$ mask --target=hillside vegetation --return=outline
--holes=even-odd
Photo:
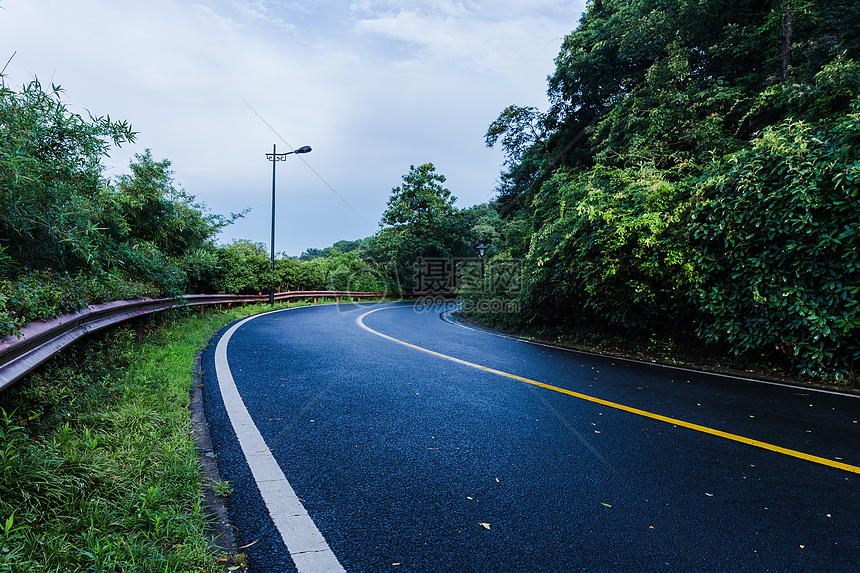
[[[505,236],[506,254],[523,261],[522,313],[482,317],[503,325],[573,332],[598,329],[610,335],[690,338],[739,356],[749,355],[786,364],[800,374],[829,378],[854,377],[860,360],[858,291],[860,279],[860,4],[845,1],[593,0],[576,30],[565,38],[548,83],[548,110],[508,106],[485,134],[488,146],[501,145],[507,157],[498,192],[503,217],[525,231]]]

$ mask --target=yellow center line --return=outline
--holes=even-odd
[[[433,351],[398,339],[379,332],[364,324],[363,319],[370,314],[380,311],[399,307],[384,307],[367,312],[357,318],[357,323],[366,330],[376,335],[391,341],[440,358],[515,380],[611,408],[723,438],[823,465],[854,473],[860,474],[860,467],[850,465],[749,438],[638,409],[547,384]]]

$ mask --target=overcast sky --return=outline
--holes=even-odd
[[[546,83],[563,37],[577,26],[585,0],[484,0],[457,2],[430,0],[318,0],[302,3],[285,0],[202,0],[194,3],[169,0],[0,0],[0,69],[16,51],[4,74],[7,87],[17,88],[34,78],[64,87],[66,101],[74,111],[127,120],[139,134],[136,143],[114,151],[105,162],[110,177],[128,171],[128,160],[149,147],[156,159],[170,159],[176,183],[219,214],[251,209],[247,216],[221,233],[221,244],[237,238],[270,243],[272,168],[265,155],[277,143],[278,153],[310,144],[314,152],[277,163],[277,251],[297,255],[309,247],[322,248],[342,239],[354,240],[374,234],[390,193],[413,164],[434,163],[462,208],[491,201],[503,158],[500,150],[486,149],[483,139],[489,125],[508,104],[547,108]]]

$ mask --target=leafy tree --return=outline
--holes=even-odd
[[[83,117],[69,111],[61,99],[63,91],[57,85],[45,92],[36,80],[18,92],[0,87],[0,242],[0,270],[7,279],[32,284],[34,275],[68,299],[72,306],[113,299],[107,290],[81,287],[81,297],[69,292],[62,276],[78,276],[82,286],[91,278],[114,290],[116,298],[132,293],[177,296],[192,290],[213,288],[217,266],[212,240],[217,232],[241,214],[228,218],[210,213],[191,196],[174,186],[168,160],[154,161],[149,150],[130,163],[131,173],[113,182],[105,178],[101,162],[112,146],[134,141],[135,134],[126,122],[113,121],[108,117]],[[42,317],[51,316],[53,305],[44,305]],[[87,301],[85,295],[98,297]]]
[[[165,159],[159,162],[153,160],[150,150],[146,150],[144,154],[135,155],[136,161],[130,163],[131,174],[118,177],[115,205],[122,210],[124,232],[118,233],[120,240],[145,241],[152,243],[165,255],[178,256],[188,251],[208,246],[220,230],[243,215],[234,213],[230,219],[222,215],[209,213],[204,204],[194,202],[195,197],[175,187],[170,169],[170,161]]]
[[[441,235],[446,220],[454,216],[457,210],[454,204],[457,198],[452,196],[450,191],[442,186],[446,179],[443,175],[437,174],[432,162],[416,167],[411,165],[409,173],[403,176],[403,184],[393,189],[380,223],[382,227],[386,226],[407,232],[415,237],[431,240]]]
[[[262,292],[268,292],[272,283],[271,260],[263,243],[256,243],[246,240],[238,240],[218,249],[218,265],[221,272],[217,286],[218,292],[237,294],[256,294]]]
[[[503,236],[505,223],[500,216],[497,202],[473,206],[462,211],[462,215],[465,220],[465,226],[470,229],[468,234],[471,245],[483,244],[488,247],[487,256],[492,256],[503,249]]]
[[[212,292],[217,284],[218,261],[213,240],[218,231],[244,214],[233,214],[231,218],[210,213],[204,204],[195,202],[193,196],[175,187],[168,160],[154,161],[149,149],[143,154],[138,154],[130,164],[131,174],[119,176],[115,186],[104,188],[101,198],[102,210],[100,223],[103,248],[103,266],[133,277],[150,277],[166,294],[179,295],[188,292]]]
[[[83,117],[69,111],[61,100],[62,89],[55,85],[46,93],[35,79],[18,92],[0,86],[0,216],[0,235],[6,243],[6,253],[13,259],[14,267],[57,270],[98,268],[101,255],[99,240],[102,194],[106,186],[100,161],[108,154],[109,146],[133,141],[136,135],[126,122],[113,121],[108,117]]]
[[[308,261],[324,256],[323,250],[316,248],[308,248],[300,255],[299,260],[302,261]]]
[[[305,250],[299,258],[302,261],[309,261],[317,258],[334,256],[338,254],[352,252],[365,252],[368,247],[369,238],[352,241],[346,240],[337,241],[331,246],[323,249],[311,248]]]
[[[381,230],[376,236],[371,254],[376,260],[389,261],[393,264],[394,272],[405,289],[414,288],[413,267],[419,257],[442,257],[463,256],[469,254],[468,233],[459,211],[454,205],[456,198],[444,187],[445,177],[437,173],[432,162],[416,167],[411,165],[409,173],[403,176],[403,183],[393,189],[380,223]]]
[[[783,110],[757,101],[761,88],[780,83],[786,9],[792,13],[791,47],[794,77],[806,82],[843,51],[850,58],[860,57],[860,10],[854,2],[801,0],[762,2],[751,0],[598,0],[591,3],[577,28],[565,38],[549,82],[550,108],[546,111],[508,106],[489,128],[485,139],[490,147],[501,141],[507,157],[498,190],[505,217],[521,210],[528,214],[532,200],[554,170],[563,167],[586,170],[598,162],[623,167],[651,161],[659,168],[701,171],[712,159],[737,150],[754,132],[783,119]]]

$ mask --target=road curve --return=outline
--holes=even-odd
[[[251,571],[450,571],[715,571],[856,571],[860,556],[860,399],[540,347],[463,328],[440,319],[438,307],[419,312],[409,304],[320,305],[260,315],[224,330],[206,352],[203,359],[205,408],[221,473],[235,487],[228,503],[240,546],[250,556]],[[267,469],[261,476],[255,468],[263,459]],[[252,425],[258,437],[246,438]]]

